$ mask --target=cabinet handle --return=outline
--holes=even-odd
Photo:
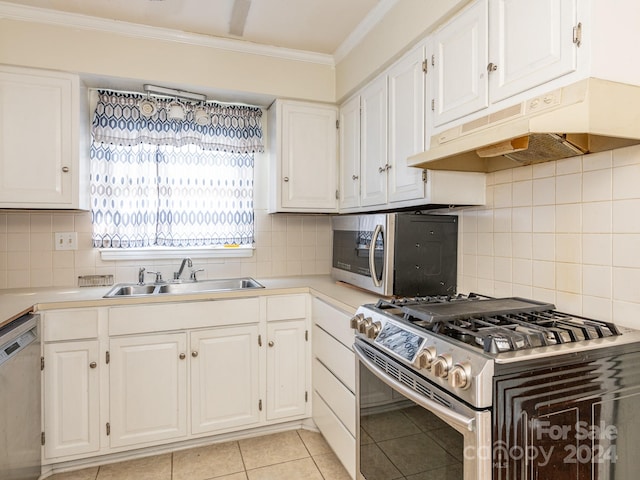
[[[386,166],[384,167],[379,167],[378,169],[379,173],[382,173],[386,171]]]
[[[273,341],[269,341],[268,344],[269,347],[273,347],[274,346],[274,342]]]
[[[194,358],[198,356],[198,352],[196,351],[192,351],[191,355],[193,356],[191,357],[195,357]]]
[[[180,353],[179,358],[182,360],[184,360],[186,357],[185,353]]]
[[[67,173],[70,171],[69,167],[67,166],[63,166],[62,168],[62,172]]]
[[[352,180],[356,180],[360,177],[356,175],[352,175]]]
[[[289,182],[289,177],[285,177],[283,178],[284,182]]]
[[[97,367],[97,363],[94,361],[95,362],[91,362],[89,365],[90,368],[95,369]]]
[[[490,62],[487,66],[487,70],[488,72],[492,72],[497,70],[498,66],[492,62]]]

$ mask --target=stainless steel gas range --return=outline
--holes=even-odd
[[[640,413],[640,332],[621,328],[610,323],[558,312],[553,305],[520,298],[490,298],[472,294],[467,296],[398,299],[360,307],[350,323],[356,331],[358,434],[358,478],[369,480],[413,479],[430,480],[552,480],[557,479],[634,480],[640,468],[640,429],[633,426]]]

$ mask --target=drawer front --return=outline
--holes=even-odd
[[[258,298],[249,298],[247,299],[206,301],[202,302],[154,304],[114,307],[109,309],[109,335],[119,335],[199,328],[254,323],[259,322],[260,303]]]
[[[307,316],[307,309],[306,304],[308,295],[298,294],[296,295],[288,295],[270,296],[266,298],[267,308],[267,321],[278,320],[282,320],[306,318]]]
[[[355,438],[356,432],[356,420],[355,416],[356,410],[356,404],[355,395],[346,387],[321,363],[316,359],[314,359],[313,368],[313,383],[315,391],[320,395],[338,418]]]
[[[331,410],[321,397],[314,390],[313,397],[313,419],[316,425],[350,475],[352,479],[355,479],[356,467],[356,440],[344,426]]]
[[[319,359],[350,391],[355,392],[355,357],[353,351],[342,344],[316,325],[313,331],[313,356]]]
[[[98,325],[100,309],[70,309],[68,310],[61,310],[47,311],[43,312],[43,338],[45,342],[97,338],[99,329]]]
[[[314,298],[312,302],[312,312],[314,324],[319,325],[324,330],[334,337],[350,349],[354,342],[354,330],[350,328],[350,323],[351,315],[328,304],[321,300]]]

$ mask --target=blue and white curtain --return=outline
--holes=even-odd
[[[187,111],[184,120],[169,120],[163,100],[156,100],[158,107],[153,115],[146,117],[140,113],[140,102],[146,98],[142,95],[105,91],[100,91],[92,127],[91,166],[91,200],[94,247],[124,248],[157,246],[180,247],[236,245],[251,245],[253,241],[253,153],[262,151],[261,109],[253,107],[205,103],[196,105],[206,110],[212,121],[206,125],[197,124],[193,116],[193,109]]]

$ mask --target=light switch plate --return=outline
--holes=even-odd
[[[55,233],[55,250],[77,250],[77,232],[61,232],[59,233]]]

